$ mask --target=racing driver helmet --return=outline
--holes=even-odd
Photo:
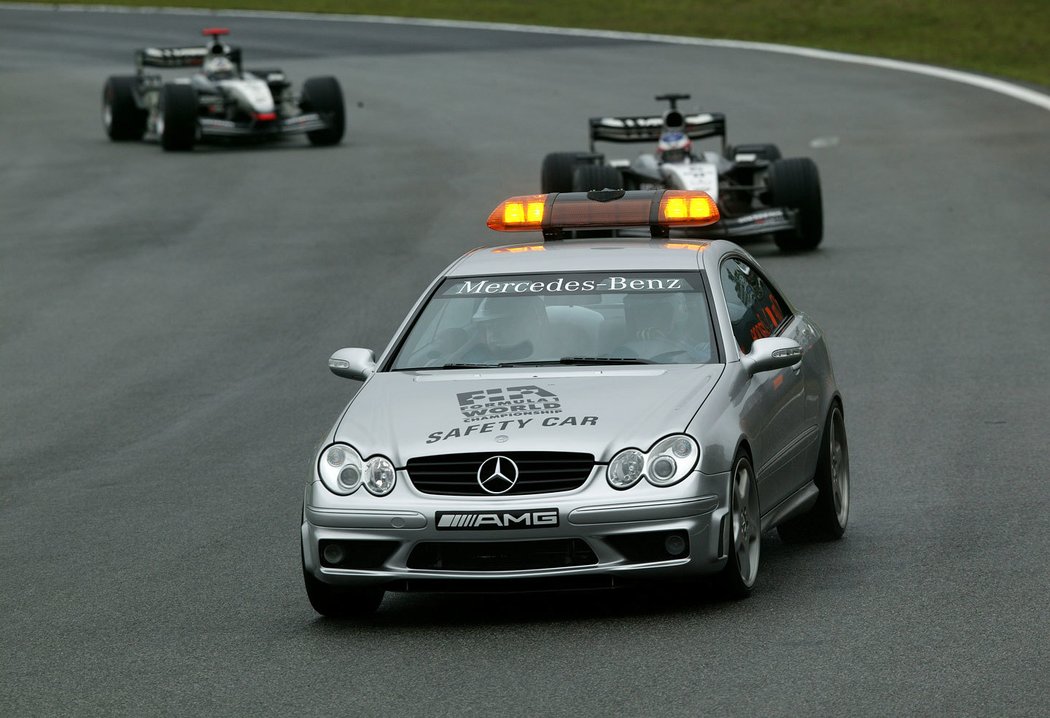
[[[673,163],[680,162],[684,162],[691,158],[692,142],[687,135],[681,132],[667,132],[662,134],[659,140],[656,156],[659,161]]]
[[[236,77],[236,68],[234,64],[230,59],[223,55],[215,55],[208,58],[203,65],[203,71],[210,79],[230,79]]]

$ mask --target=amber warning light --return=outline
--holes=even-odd
[[[545,194],[513,197],[501,202],[488,218],[488,227],[498,231],[543,231],[546,239],[558,239],[566,231],[577,229],[609,229],[650,226],[653,237],[666,237],[671,228],[701,227],[717,222],[720,217],[717,204],[707,193],[698,191],[661,190],[645,191],[603,190],[588,192]]]

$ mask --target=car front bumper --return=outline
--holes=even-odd
[[[416,492],[400,470],[398,491],[388,497],[335,497],[317,481],[307,486],[301,530],[304,569],[325,583],[348,586],[375,586],[393,590],[441,590],[488,591],[609,586],[630,580],[687,578],[717,571],[725,565],[728,545],[728,474],[705,475],[695,472],[675,487],[658,489],[647,485],[621,492],[611,489],[604,480],[604,467],[599,467],[579,491],[513,497],[436,496]],[[543,525],[556,510],[559,525]],[[482,523],[482,528],[457,528],[472,523]],[[537,525],[520,529],[531,517]]]

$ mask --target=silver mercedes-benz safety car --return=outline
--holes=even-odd
[[[324,76],[307,79],[297,94],[283,72],[277,69],[242,69],[242,49],[225,44],[221,38],[229,33],[226,28],[206,28],[201,33],[210,39],[206,46],[170,48],[145,48],[136,52],[136,75],[108,77],[102,95],[103,126],[112,141],[134,141],[149,137],[158,139],[164,151],[190,151],[197,142],[244,139],[266,140],[304,133],[313,145],[337,145],[345,133],[346,116],[341,87],[334,77]],[[200,72],[167,81],[159,74],[146,74],[146,67],[157,68],[198,67]]]
[[[718,221],[716,202],[703,192],[619,190],[517,197],[503,202],[488,219],[494,230],[542,232],[543,242],[476,249],[452,263],[424,292],[378,359],[369,348],[342,348],[328,360],[332,373],[365,382],[319,445],[306,487],[301,526],[303,574],[314,610],[329,617],[351,616],[375,610],[387,590],[487,591],[609,587],[634,579],[687,579],[711,574],[729,596],[748,596],[758,576],[762,532],[775,527],[786,537],[842,537],[849,509],[849,461],[842,403],[821,329],[789,301],[750,255],[729,241],[681,239],[678,231]],[[567,240],[572,230],[643,227],[651,237]]]
[[[686,113],[678,109],[677,102],[690,99],[689,94],[668,94],[655,97],[659,101],[668,101],[671,108],[656,116],[594,117],[589,120],[590,152],[554,152],[545,156],[541,170],[541,191],[549,193],[611,188],[700,190],[709,193],[719,205],[722,221],[692,233],[707,238],[732,238],[771,235],[780,250],[801,251],[816,249],[823,237],[823,216],[821,186],[817,167],[811,158],[783,158],[776,144],[743,144],[731,146],[726,143],[726,119],[722,113]],[[619,143],[653,143],[655,148],[632,159],[608,159],[596,150],[596,142]],[[694,146],[694,141],[718,137],[721,145],[701,151]]]

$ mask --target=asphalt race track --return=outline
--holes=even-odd
[[[0,629],[1,715],[662,715],[1047,715],[1050,710],[1050,461],[1047,451],[1050,392],[1050,112],[985,90],[900,72],[750,51],[432,27],[196,16],[0,10]],[[727,604],[695,589],[656,586],[636,591],[502,596],[389,594],[374,619],[357,624],[326,621],[312,613],[301,584],[297,534],[301,497],[315,445],[357,386],[327,371],[329,353],[343,346],[383,347],[425,282],[465,249],[503,239],[483,227],[488,212],[505,196],[536,191],[544,153],[585,148],[587,116],[658,111],[653,94],[691,91],[695,107],[727,113],[730,142],[777,142],[787,156],[812,156],[823,174],[827,234],[818,253],[784,257],[768,242],[748,245],[792,298],[828,332],[846,404],[854,501],[845,541],[792,546],[766,535],[759,586],[751,600]],[[196,43],[200,27],[229,25],[249,64],[283,67],[297,84],[310,75],[334,74],[342,83],[350,113],[350,136],[337,148],[314,149],[302,138],[274,146],[164,154],[156,144],[110,144],[98,118],[101,88],[108,74],[130,74],[135,47]]]

